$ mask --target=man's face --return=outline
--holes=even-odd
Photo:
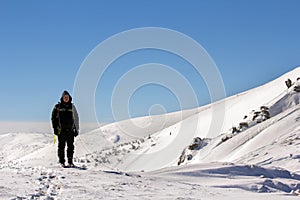
[[[70,102],[69,101],[69,95],[64,95],[63,97],[63,101],[66,103]]]

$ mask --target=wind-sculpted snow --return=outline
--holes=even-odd
[[[177,168],[176,170],[173,168],[163,170],[159,170],[150,174],[157,176],[176,177],[183,180],[192,179],[200,179],[204,178],[209,179],[209,178],[216,179],[225,179],[229,182],[221,183],[208,181],[206,185],[212,186],[218,188],[239,188],[250,191],[257,192],[277,192],[279,191],[289,193],[298,193],[300,190],[300,175],[292,173],[286,170],[278,168],[265,168],[255,165],[236,165],[232,163],[215,163],[211,164],[199,164],[182,167]]]
[[[270,108],[270,112],[271,116],[274,116],[280,113],[281,113],[286,110],[297,105],[299,105],[300,99],[300,92],[290,91],[284,97],[279,100],[273,105]]]

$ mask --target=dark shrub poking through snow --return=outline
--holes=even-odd
[[[236,127],[232,127],[231,132],[232,134],[240,132],[239,131]]]
[[[270,118],[269,108],[265,106],[261,106],[260,111],[255,111],[253,116],[252,121],[256,121],[254,122],[258,123],[262,122]]]
[[[266,111],[270,109],[266,106],[261,106],[260,109],[262,111]]]
[[[231,134],[226,134],[228,135],[224,135],[221,139],[222,142],[228,141],[227,140],[232,138],[234,136]]]
[[[285,80],[285,83],[288,89],[289,88],[292,86],[292,82],[289,78],[286,82]]]
[[[296,85],[293,90],[296,92],[300,92],[300,86]]]
[[[179,165],[185,162],[185,161],[189,161],[192,160],[192,159],[196,153],[208,144],[207,139],[202,139],[199,137],[195,137],[190,145],[183,150],[179,158],[178,165]]]
[[[195,150],[199,147],[200,147],[203,140],[201,138],[197,137],[193,139],[193,143],[190,145],[189,145],[188,149],[191,150]]]
[[[243,122],[239,123],[239,128],[238,126],[239,130],[241,130],[242,131],[245,127],[245,129],[249,127],[248,123],[246,122]]]

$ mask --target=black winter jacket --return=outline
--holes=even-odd
[[[54,106],[52,113],[51,122],[52,120],[52,126],[54,130],[59,130],[59,129],[63,131],[74,130],[78,131],[79,129],[79,117],[76,108],[73,103],[69,102],[68,103],[62,102],[60,102]]]

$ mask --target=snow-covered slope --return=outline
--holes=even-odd
[[[276,135],[270,135],[269,131],[275,131],[271,128],[275,126],[276,131],[285,135],[296,130],[298,125],[296,120],[297,116],[297,107],[299,103],[299,93],[295,92],[292,88],[287,89],[284,82],[289,78],[294,81],[300,76],[300,68],[298,68],[262,86],[234,96],[225,99],[225,122],[222,129],[215,138],[211,138],[211,142],[199,154],[203,157],[208,154],[204,161],[208,162],[221,160],[226,161],[225,157],[228,158],[229,154],[233,154],[237,148],[243,148],[250,138],[260,135],[264,140],[271,141],[277,139]],[[219,122],[211,122],[211,106],[204,106],[201,110],[179,122],[155,133],[147,140],[145,145],[139,145],[141,146],[138,150],[134,150],[132,154],[128,154],[117,166],[122,169],[129,170],[152,170],[176,164],[182,151],[192,141],[193,137],[178,136],[184,132],[189,136],[191,135],[195,137],[206,138],[210,125]],[[229,152],[224,150],[229,143],[220,145],[221,137],[232,132],[232,127],[238,127],[241,122],[245,122],[245,119],[251,127],[234,140],[243,141],[234,146],[230,145]],[[251,122],[250,116],[263,106],[268,107],[271,114],[271,119],[264,123],[257,125]],[[277,128],[280,124],[286,122],[280,128],[284,129],[285,126],[288,126],[288,122],[292,123],[291,129],[286,131]],[[197,129],[192,126],[195,122],[199,121]],[[177,142],[173,142],[179,137],[181,141]],[[252,148],[257,148],[257,144],[253,144]],[[251,152],[249,148],[246,152]],[[184,128],[181,127],[184,122]],[[286,116],[285,120],[281,119]],[[269,140],[267,137],[271,137]],[[228,159],[230,162],[232,159]]]
[[[300,74],[300,67],[264,85],[228,98],[220,102],[194,109],[162,115],[143,117],[106,125],[79,135],[76,139],[75,162],[78,166],[87,166],[88,170],[74,169],[62,169],[57,166],[56,146],[53,142],[53,138],[49,131],[41,132],[40,124],[36,129],[32,124],[23,124],[24,130],[12,123],[3,123],[7,127],[1,126],[0,143],[0,199],[116,199],[120,198],[131,199],[182,199],[186,198],[197,199],[257,199],[275,198],[273,199],[299,198],[300,188],[300,121],[299,92],[294,91],[294,87],[300,84],[296,80]],[[225,118],[220,131],[209,135],[209,128],[220,122],[212,121],[212,108],[225,102]],[[290,89],[286,89],[285,82],[289,78],[295,83]]]

